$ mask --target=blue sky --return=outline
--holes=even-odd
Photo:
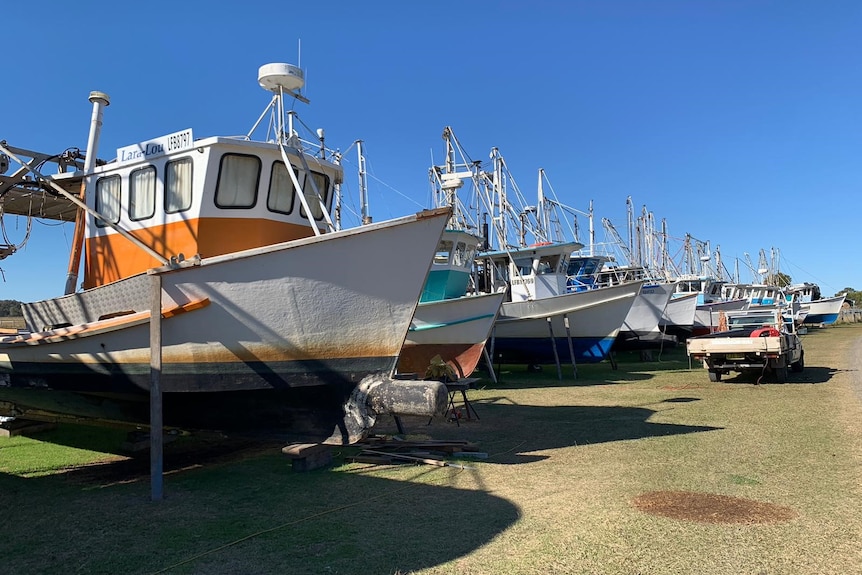
[[[0,8],[4,25],[4,85],[0,95],[0,139],[14,146],[50,152],[86,145],[92,89],[110,94],[98,157],[112,157],[116,148],[190,127],[197,136],[247,134],[270,99],[257,84],[257,68],[269,62],[297,63],[301,55],[310,105],[297,108],[305,124],[325,128],[327,145],[344,149],[358,138],[366,143],[371,214],[377,222],[429,206],[428,167],[442,160],[442,128],[450,126],[473,158],[486,160],[491,147],[499,147],[521,191],[534,193],[538,169],[543,167],[560,201],[584,211],[593,200],[599,241],[604,238],[599,221],[607,216],[624,235],[628,195],[639,213],[644,204],[678,241],[687,233],[716,246],[729,269],[748,252],[756,265],[760,249],[779,249],[781,270],[795,281],[815,281],[828,296],[846,287],[862,289],[860,242],[854,233],[862,221],[862,3],[855,1],[501,1],[245,2],[222,5],[210,2],[63,3],[49,0],[37,6],[15,1]],[[72,227],[36,221],[27,247],[1,262],[0,299],[36,300],[62,294]],[[13,244],[24,237],[24,222],[6,216],[6,232]],[[347,187],[357,180],[347,166]],[[742,280],[752,279],[743,263]]]

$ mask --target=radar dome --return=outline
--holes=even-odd
[[[260,67],[258,77],[260,86],[269,91],[278,93],[282,90],[290,92],[294,92],[300,89],[304,86],[304,75],[302,71],[299,67],[290,64],[280,63],[271,63]]]

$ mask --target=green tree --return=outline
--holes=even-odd
[[[21,302],[16,300],[0,300],[0,317],[13,317],[22,316]]]
[[[769,285],[781,287],[786,287],[791,285],[791,277],[788,275],[781,272],[777,272],[766,277],[765,285]]]
[[[847,287],[835,294],[836,296],[842,293],[846,293],[845,301],[849,303],[850,300],[855,303],[855,306],[858,307],[862,306],[862,292],[854,289],[855,288]]]

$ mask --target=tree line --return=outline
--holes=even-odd
[[[13,317],[22,316],[22,302],[15,300],[0,300],[0,317]]]
[[[858,291],[848,286],[834,295],[838,295],[841,293],[846,293],[845,302],[850,303],[850,305],[854,305],[854,303],[856,308],[862,306],[862,291]]]

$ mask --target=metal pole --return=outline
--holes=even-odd
[[[89,176],[96,164],[96,158],[100,134],[103,122],[103,110],[111,103],[107,94],[93,90],[88,99],[93,105],[84,168],[84,174]],[[74,293],[76,289],[84,238],[85,212],[79,208],[76,215],[72,249],[70,255],[68,270],[64,293],[68,295]],[[85,194],[87,177],[85,177],[81,184],[80,199],[85,202]]]
[[[566,333],[567,340],[569,349],[571,361],[573,369],[573,375],[576,380],[577,378],[577,368],[576,361],[571,334],[570,327],[569,319],[567,314],[564,314],[563,317]]]
[[[163,497],[163,427],[162,394],[160,380],[162,365],[161,310],[162,306],[162,281],[161,274],[156,273],[152,275],[151,311],[150,316],[150,457],[151,501],[161,501]]]
[[[488,367],[490,377],[493,383],[496,384],[498,383],[491,357],[490,356],[487,347],[483,347],[483,355],[486,363]]]
[[[366,225],[372,223],[372,219],[369,214],[369,203],[367,191],[367,180],[365,160],[362,148],[363,140],[356,140],[359,170],[359,186],[361,213],[361,225]]]
[[[551,317],[546,317],[549,330],[551,343],[558,375],[558,379],[562,382],[562,375],[561,366],[554,336]]]

